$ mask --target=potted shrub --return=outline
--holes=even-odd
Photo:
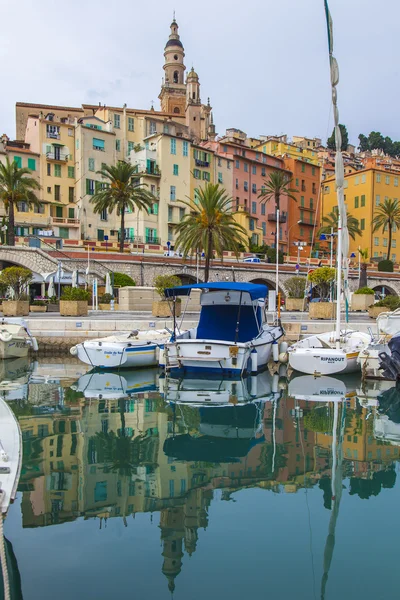
[[[393,311],[400,308],[400,298],[397,296],[389,295],[375,303],[374,305],[369,307],[368,311],[370,318],[376,318],[380,313],[385,312]]]
[[[362,287],[353,293],[351,300],[351,311],[363,311],[367,310],[374,303],[375,295],[375,291],[367,286],[366,287]]]
[[[4,316],[29,316],[29,301],[27,293],[27,289],[29,284],[32,279],[32,274],[30,270],[23,267],[10,267],[3,270],[0,275],[0,286],[11,291],[11,299],[2,301],[2,309]]]
[[[105,293],[100,297],[99,302],[99,309],[102,310],[111,310],[111,302],[114,301],[114,297],[110,294]],[[118,306],[119,305],[114,302],[114,310],[118,310]]]
[[[65,287],[62,293],[60,301],[60,315],[65,316],[87,316],[88,312],[88,302],[90,299],[90,292],[81,288],[71,287]]]
[[[320,267],[309,273],[308,277],[317,293],[319,302],[309,302],[309,319],[334,319],[336,312],[336,302],[330,302],[329,299],[330,291],[336,277],[336,269],[329,267]]]
[[[291,311],[304,311],[306,303],[305,290],[307,278],[303,276],[293,276],[286,281],[285,287],[287,291],[288,295],[285,302],[286,310]]]
[[[180,280],[177,276],[171,275],[160,275],[155,278],[153,284],[158,295],[161,299],[153,301],[152,308],[152,315],[158,317],[170,317],[172,314],[171,307],[172,309],[171,302],[167,301],[165,294],[166,289],[182,285]],[[180,298],[176,298],[175,307],[175,312],[176,316],[180,316],[181,312],[181,302]]]
[[[36,300],[32,301],[29,307],[29,311],[32,312],[39,312],[39,313],[48,311],[47,310],[47,305],[45,301],[43,300]]]

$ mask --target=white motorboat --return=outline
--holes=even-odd
[[[311,375],[328,375],[352,373],[357,371],[361,368],[358,360],[359,354],[368,346],[371,341],[371,335],[358,331],[349,330],[340,332],[337,344],[337,336],[335,331],[309,336],[296,343],[288,349],[289,365],[296,371]]]
[[[129,333],[118,335],[113,335],[86,341],[71,348],[70,352],[73,356],[77,356],[83,363],[99,368],[131,368],[157,366],[159,362],[159,351],[161,346],[169,339],[171,334],[167,329],[162,330],[151,330],[143,331],[135,330]]]
[[[226,378],[190,378],[186,377],[180,378],[166,377],[160,378],[159,385],[165,401],[171,403],[187,404],[193,406],[218,406],[225,407],[257,401],[262,402],[274,401],[280,397],[280,393],[278,385],[279,379],[278,375],[272,376],[267,370],[262,373],[245,378],[234,379]]]
[[[166,289],[166,296],[172,300],[174,310],[177,296],[190,295],[191,289],[198,289],[202,291],[200,299],[201,310],[199,322],[196,327],[179,334],[174,333],[170,341],[166,342],[160,360],[165,359],[165,366],[168,371],[215,373],[229,375],[244,375],[248,373],[256,373],[266,367],[270,357],[273,345],[283,336],[284,331],[281,325],[268,325],[265,320],[265,301],[267,294],[267,286],[248,283],[213,282],[209,283],[188,285]]]
[[[25,320],[18,318],[2,318],[0,322],[0,358],[4,359],[17,358],[22,358],[27,356],[30,350],[37,351],[38,347],[37,340],[32,335]]]
[[[329,50],[335,135],[336,150],[335,165],[336,184],[338,207],[338,235],[336,282],[336,331],[321,335],[313,335],[299,341],[290,348],[288,353],[289,365],[297,371],[307,374],[331,375],[341,373],[351,373],[360,369],[360,365],[357,359],[361,350],[371,342],[371,336],[357,331],[342,331],[341,322],[341,299],[343,290],[346,303],[348,299],[349,292],[348,283],[348,269],[349,237],[347,225],[347,216],[344,192],[344,167],[341,146],[342,141],[339,123],[339,113],[337,103],[337,86],[339,79],[338,64],[332,53],[332,48],[330,44]],[[333,32],[329,31],[329,41]]]
[[[22,438],[19,424],[10,407],[4,400],[0,398],[0,502],[2,515],[6,513],[10,504],[16,498],[17,487],[20,475],[22,460]]]
[[[81,376],[77,382],[71,386],[71,389],[77,392],[82,392],[85,398],[90,399],[95,399],[114,400],[124,398],[128,398],[134,394],[149,391],[156,391],[156,385],[158,373],[158,369],[147,369],[130,371],[124,370],[124,373],[106,371],[106,373],[96,372],[91,372]]]

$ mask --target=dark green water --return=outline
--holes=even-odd
[[[386,391],[378,411],[376,384],[362,391],[359,382],[297,380],[288,386],[265,375],[246,382],[180,382],[160,380],[156,371],[78,377],[85,367],[73,362],[63,365],[61,361],[37,365],[25,375],[23,365],[9,366],[6,379],[15,379],[13,389],[3,385],[2,395],[10,402],[19,420],[23,437],[24,457],[17,501],[10,507],[4,531],[13,548],[21,579],[23,599],[149,599],[204,600],[257,598],[302,599],[384,599],[397,597],[400,492],[397,480],[400,438],[400,426],[397,422],[397,392]],[[211,399],[228,400],[226,407],[205,406]],[[200,407],[173,403],[178,398],[203,403]],[[312,394],[312,401],[303,399],[305,394]]]

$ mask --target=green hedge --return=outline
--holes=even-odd
[[[382,307],[386,307],[390,309],[391,310],[395,310],[400,307],[400,298],[397,296],[389,295],[382,299],[373,305],[375,306]]]
[[[62,290],[61,300],[66,301],[89,301],[91,297],[90,292],[85,290],[82,288],[67,287]]]
[[[367,287],[363,287],[354,292],[354,294],[360,294],[373,295],[375,294],[374,290],[366,286]]]
[[[135,286],[136,286],[136,283],[134,279],[133,279],[128,275],[123,273],[115,272],[114,273],[114,286],[118,287]]]
[[[385,272],[393,272],[394,265],[392,261],[390,260],[381,260],[378,264],[378,271]]]

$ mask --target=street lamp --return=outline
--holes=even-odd
[[[328,236],[329,238],[330,236],[330,266],[332,269],[333,257],[333,236],[337,236],[338,234],[333,232],[333,227],[331,227],[331,233],[329,234],[323,234],[325,233],[320,234],[319,239],[321,241],[326,241]]]
[[[300,251],[302,251],[304,247],[308,246],[307,245],[307,242],[299,241],[293,243],[296,247],[297,245],[297,264],[299,264],[300,258]]]
[[[302,221],[300,220],[298,220],[297,223],[293,223],[289,228],[287,234],[287,250],[289,257],[290,255],[290,232],[292,228],[296,225],[298,225],[302,223]]]

